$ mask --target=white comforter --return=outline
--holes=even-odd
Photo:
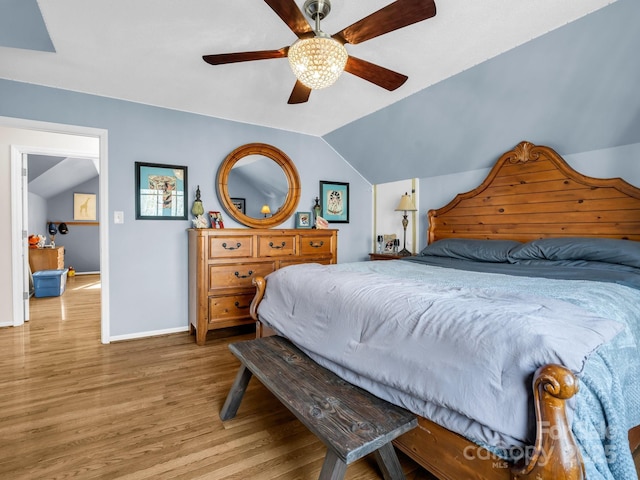
[[[392,402],[433,420],[478,442],[504,448],[531,442],[530,397],[532,373],[540,366],[549,363],[561,363],[575,372],[581,372],[588,355],[624,329],[624,324],[567,301],[527,292],[541,292],[540,280],[523,277],[513,280],[506,275],[454,271],[437,267],[426,268],[409,262],[362,262],[358,264],[292,266],[275,272],[268,277],[266,294],[258,309],[259,317],[306,352],[318,362],[346,379]],[[543,280],[546,290],[572,292],[578,282]],[[587,282],[593,284],[592,301],[597,303],[608,288],[625,288],[618,285]],[[503,284],[504,288],[485,288],[487,275],[492,276],[491,286]]]

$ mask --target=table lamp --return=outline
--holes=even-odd
[[[265,204],[266,205],[263,205],[261,209],[261,213],[264,214],[265,219],[269,213],[270,214],[271,213],[269,205]]]
[[[408,224],[407,212],[410,211],[417,211],[417,210],[411,197],[407,192],[402,196],[400,201],[395,211],[404,211],[402,222],[404,232],[403,249],[397,255],[404,256],[411,256],[412,254],[406,247],[406,232]]]

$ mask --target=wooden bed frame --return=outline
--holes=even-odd
[[[523,142],[502,155],[481,185],[471,191],[459,194],[446,206],[429,212],[428,243],[445,238],[506,239],[525,241],[546,237],[607,237],[640,241],[640,190],[621,179],[598,179],[582,175],[574,170],[551,148]],[[578,392],[578,381],[570,371],[559,365],[548,365],[535,372],[533,389],[537,424],[535,445],[522,465],[511,465],[462,437],[420,416],[418,428],[403,435],[394,442],[399,449],[442,480],[584,480],[582,460],[567,420],[564,402]],[[251,306],[251,314],[258,322],[258,335],[265,334],[257,316],[257,308],[266,287],[264,279],[256,278],[257,293]],[[632,453],[640,448],[640,425],[629,430],[629,443]]]

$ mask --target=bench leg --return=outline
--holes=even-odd
[[[342,480],[345,474],[347,466],[345,462],[340,459],[332,450],[328,450],[320,473],[319,480]]]
[[[221,420],[224,421],[233,418],[236,414],[239,407],[248,384],[252,376],[252,373],[246,366],[242,365],[239,370],[232,386],[228,394],[220,413]]]
[[[374,453],[376,460],[385,480],[404,480],[405,477],[393,446],[390,442],[377,449]]]

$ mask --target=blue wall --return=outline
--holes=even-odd
[[[640,0],[619,0],[613,4],[474,67],[324,136],[332,146],[373,184],[415,177],[422,178],[490,167],[501,154],[523,140],[550,146],[563,156],[640,143],[640,62],[637,55],[640,50]]]
[[[86,225],[68,225],[68,231],[67,235],[58,234],[55,240],[56,246],[65,246],[65,267],[73,266],[76,272],[100,272],[100,242],[98,226]],[[100,206],[99,187],[99,176],[95,178],[76,186],[49,199],[48,204],[48,220],[56,222],[71,222],[74,218],[74,193],[91,193],[96,194],[96,220],[100,222],[99,210]]]
[[[222,210],[215,193],[215,175],[220,164],[231,151],[242,144],[257,142],[272,144],[286,153],[295,163],[301,178],[301,196],[299,210],[309,211],[318,192],[319,180],[350,182],[352,215],[350,224],[335,224],[339,228],[338,257],[341,262],[365,259],[371,244],[372,208],[371,186],[320,138],[106,98],[4,80],[0,80],[0,115],[4,116],[99,128],[108,130],[109,220],[114,211],[124,211],[125,224],[112,224],[109,231],[111,336],[117,336],[187,327],[187,230],[191,225],[190,221],[135,220],[134,165],[136,161],[182,165],[187,166],[189,175],[189,205],[193,202],[196,185],[200,185],[205,210]],[[225,227],[241,227],[226,216]],[[283,227],[294,228],[292,217]]]

